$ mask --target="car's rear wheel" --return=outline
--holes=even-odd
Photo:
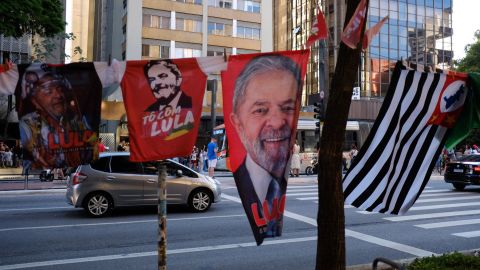
[[[208,190],[204,189],[196,189],[191,193],[189,197],[188,204],[191,210],[195,212],[203,212],[207,211],[210,207],[212,203],[213,199],[213,195]]]
[[[113,201],[110,196],[105,193],[98,192],[92,194],[88,196],[84,204],[84,208],[87,212],[90,215],[94,217],[102,217],[108,215],[111,211],[113,207]]]
[[[467,186],[465,184],[455,183],[453,185],[456,190],[465,190],[463,189]]]

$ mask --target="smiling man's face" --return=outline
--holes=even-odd
[[[172,73],[170,69],[161,64],[157,64],[150,67],[148,71],[148,78],[152,92],[156,99],[168,99],[172,95],[173,95],[177,92],[176,88],[177,84],[177,80],[176,75]]]
[[[66,100],[63,91],[64,90],[61,81],[52,78],[52,80],[48,80],[37,87],[33,96],[32,101],[35,107],[46,112],[58,120],[66,111]]]
[[[235,127],[247,152],[256,163],[276,177],[280,177],[284,175],[284,170],[287,164],[289,157],[292,127],[293,127],[296,109],[297,90],[297,86],[295,78],[290,72],[278,70],[261,73],[252,78],[248,83],[245,90],[245,94],[238,106],[236,113],[232,113],[231,120]]]

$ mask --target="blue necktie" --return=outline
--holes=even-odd
[[[274,179],[272,179],[269,185],[266,198],[267,202],[268,202],[269,208],[270,213],[273,213],[273,211],[277,211],[278,207],[280,203],[281,191],[278,182]],[[277,218],[276,219],[268,222],[266,235],[271,237],[280,235],[280,230],[281,224],[278,224],[282,221]],[[277,209],[273,210],[272,211],[273,202],[276,197],[277,201],[277,206],[276,204]]]

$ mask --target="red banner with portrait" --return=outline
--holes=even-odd
[[[293,145],[294,145],[304,79],[310,51],[305,50],[268,53],[235,55],[229,57],[227,71],[222,72],[224,119],[229,145],[230,161],[238,191],[256,241],[258,246],[262,243],[264,238],[280,236],[282,232],[286,190]]]
[[[186,58],[182,59],[168,59],[144,61],[128,61],[121,84],[123,97],[127,113],[131,156],[130,159],[137,162],[163,159],[181,156],[188,156],[191,152],[197,137],[202,108],[202,104],[207,77],[199,66],[196,58]]]
[[[97,147],[98,129],[100,121],[100,107],[102,88],[102,82],[98,76],[93,63],[75,63],[63,65],[56,65],[35,63],[27,65],[18,65],[18,81],[15,92],[16,98],[16,108],[18,112],[21,144],[23,148],[23,157],[25,170],[32,168],[60,168],[77,166],[88,163],[98,155]]]

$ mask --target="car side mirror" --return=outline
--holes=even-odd
[[[182,177],[183,175],[183,171],[181,170],[177,170],[176,174],[178,178],[179,177]]]

